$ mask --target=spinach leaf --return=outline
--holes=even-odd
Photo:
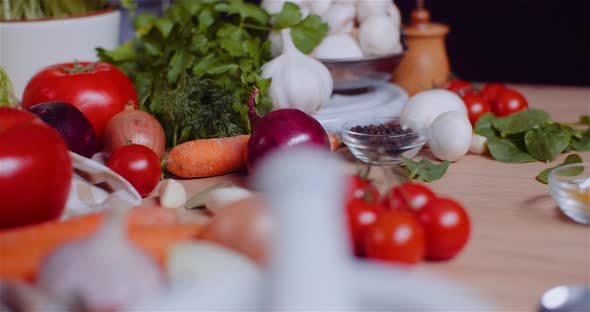
[[[492,124],[495,129],[499,131],[502,137],[522,133],[534,128],[538,127],[551,121],[549,115],[544,111],[533,109],[526,109],[528,110],[521,111],[508,116],[493,120]]]
[[[402,158],[404,166],[409,170],[408,179],[421,181],[430,182],[440,179],[446,172],[450,163],[448,160],[446,160],[439,164],[435,164],[425,159],[420,160],[419,162],[413,161],[407,158]]]
[[[494,138],[498,136],[492,125],[493,121],[497,119],[492,113],[486,113],[480,117],[476,123],[474,128],[474,132],[479,135],[483,136],[489,139]]]
[[[547,162],[551,161],[565,150],[569,146],[572,134],[571,128],[565,127],[559,124],[556,123],[552,124],[544,125],[538,128],[532,129],[526,133],[524,138],[527,152],[536,159]]]
[[[548,183],[548,177],[551,171],[552,170],[559,167],[570,164],[578,163],[582,163],[583,159],[577,154],[570,154],[564,161],[564,162],[556,166],[548,168],[540,172],[535,178],[540,182],[546,184]],[[569,176],[577,176],[583,172],[583,168],[571,168],[572,170],[566,170],[560,175]]]
[[[570,146],[574,149],[578,151],[590,151],[590,130],[587,130],[582,133],[578,136],[572,136],[572,140],[570,144]]]
[[[510,163],[519,163],[530,162],[535,161],[535,158],[528,154],[525,149],[514,142],[504,138],[489,138],[487,142],[488,148],[493,158],[501,162]]]

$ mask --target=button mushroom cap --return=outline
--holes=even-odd
[[[373,16],[385,15],[393,2],[390,0],[372,0],[370,1],[359,1],[357,5],[357,11],[358,9],[357,16],[361,23],[370,17]]]
[[[330,34],[341,33],[347,33],[351,31],[354,24],[354,20],[356,12],[356,8],[354,4],[345,2],[332,5],[325,13],[321,15],[323,21],[328,24],[330,30]]]
[[[442,89],[432,89],[417,93],[408,100],[403,109],[400,116],[400,121],[403,126],[414,130],[427,129],[436,118],[442,114],[449,111],[460,111],[467,117],[467,111],[462,99],[456,94],[450,91]]]
[[[432,123],[427,131],[428,144],[434,156],[441,160],[457,161],[466,154],[469,150],[472,138],[472,127],[470,122],[466,115],[460,111],[449,111],[437,117]]]

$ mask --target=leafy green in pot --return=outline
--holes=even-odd
[[[154,115],[165,129],[168,144],[172,146],[193,139],[231,136],[248,133],[250,128],[247,112],[247,99],[254,87],[260,88],[256,109],[263,114],[272,107],[267,95],[270,80],[261,78],[259,74],[263,64],[270,60],[270,43],[267,39],[270,31],[279,27],[291,27],[293,32],[299,32],[299,48],[314,48],[327,33],[327,26],[321,22],[317,16],[310,16],[301,21],[301,13],[296,5],[288,3],[283,6],[283,11],[274,16],[269,16],[267,12],[258,6],[238,0],[219,1],[215,0],[177,0],[167,11],[163,17],[140,15],[133,21],[138,35],[134,40],[111,51],[98,49],[100,59],[116,65],[129,75],[134,82],[139,95],[141,108]],[[320,29],[318,36],[316,29]]]
[[[539,173],[536,178],[540,182],[546,184],[548,183],[548,177],[551,171],[552,170],[559,167],[571,164],[582,163],[583,159],[577,154],[570,154],[564,161],[564,162],[554,167],[548,168]],[[568,176],[576,176],[583,173],[583,168],[581,167],[579,168],[571,168],[571,170],[564,170],[561,175]]]
[[[435,164],[425,159],[423,159],[417,162],[407,158],[403,158],[403,164],[408,172],[407,180],[414,180],[427,182],[431,182],[439,179],[443,177],[447,170],[450,162],[446,160],[439,164]]]

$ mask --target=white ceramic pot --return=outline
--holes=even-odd
[[[101,47],[111,49],[117,46],[119,34],[121,15],[119,10],[108,9],[90,15],[61,18],[25,21],[0,22],[0,63],[6,70],[14,85],[16,97],[21,99],[27,83],[34,74],[43,68],[54,64],[75,61],[97,61],[95,47]]]

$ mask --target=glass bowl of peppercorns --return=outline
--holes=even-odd
[[[425,129],[411,129],[400,126],[399,117],[376,117],[349,121],[343,124],[342,133],[342,140],[356,158],[366,163],[374,165],[394,165],[402,163],[402,157],[411,158],[417,154],[426,142]]]

